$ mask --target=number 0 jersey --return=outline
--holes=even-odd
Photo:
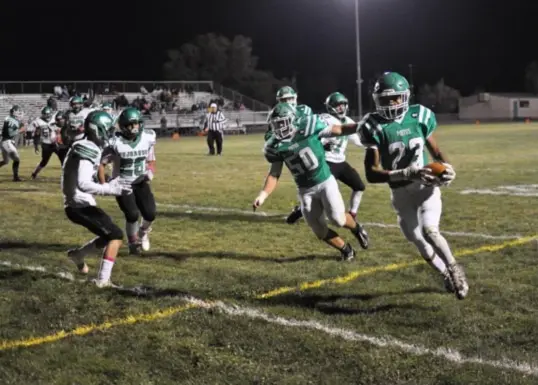
[[[156,160],[154,151],[154,147],[156,142],[156,135],[154,131],[150,129],[144,129],[135,139],[129,140],[119,134],[112,138],[103,152],[103,156],[102,163],[113,163],[113,178],[119,177],[121,182],[127,184],[131,184],[138,181],[146,172],[146,162]]]
[[[428,156],[425,145],[427,139],[435,130],[437,126],[435,115],[430,109],[421,105],[411,105],[408,110],[402,118],[394,121],[386,120],[376,113],[367,114],[361,121],[357,129],[360,139],[364,146],[378,148],[381,164],[384,170],[394,170],[406,168],[414,164],[421,168],[428,163]],[[389,184],[393,187],[409,184],[409,181]]]
[[[332,126],[322,119],[317,115],[305,115],[293,120],[297,130],[291,138],[284,140],[279,140],[271,133],[266,142],[264,148],[264,154],[268,162],[272,163],[279,162],[284,162],[291,173],[295,181],[298,188],[309,188],[317,185],[325,181],[331,176],[331,172],[325,158],[325,151],[320,137],[329,136],[331,131]]]

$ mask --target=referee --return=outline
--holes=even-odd
[[[209,109],[209,113],[207,113],[205,118],[204,125],[204,130],[207,134],[207,142],[209,149],[209,155],[215,155],[215,141],[217,148],[217,155],[221,155],[222,151],[223,135],[223,130],[227,121],[227,120],[221,111],[218,110],[216,103],[211,103]]]

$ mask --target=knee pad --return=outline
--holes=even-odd
[[[334,225],[340,227],[344,227],[344,226],[346,223],[346,216],[345,211],[344,213],[334,214],[336,213],[331,213],[331,215],[329,218],[330,222]]]
[[[126,222],[133,223],[137,222],[139,219],[139,212],[131,211],[133,212],[130,212],[124,213],[126,221]]]
[[[150,212],[147,212],[142,214],[143,219],[146,221],[151,222],[155,221],[156,216],[156,212],[154,211]]]
[[[116,240],[123,240],[123,232],[119,227],[114,225],[114,227],[110,228],[110,231],[107,235],[106,242],[108,243],[109,241]]]

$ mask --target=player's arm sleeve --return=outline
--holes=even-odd
[[[94,163],[90,160],[83,158],[79,158],[77,186],[79,190],[86,193],[94,195],[103,195],[111,193],[110,185],[108,183],[102,184],[97,183],[93,181],[94,169]]]
[[[281,176],[283,168],[283,162],[281,161],[275,161],[277,162],[272,162],[268,174],[269,175],[278,179]]]
[[[437,127],[437,123],[435,113],[428,108],[424,106],[420,105],[419,114],[418,119],[423,132],[424,138],[431,136]]]
[[[276,150],[275,150],[270,146],[266,143],[263,149],[263,151],[265,158],[269,163],[282,162],[283,160]]]
[[[358,124],[357,130],[357,134],[360,141],[364,147],[369,148],[377,148],[380,143],[378,132],[382,130],[378,123],[368,113]]]

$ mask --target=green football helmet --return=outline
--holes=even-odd
[[[106,113],[112,114],[113,108],[111,103],[109,102],[103,102],[100,108],[103,111],[108,112]]]
[[[289,138],[293,136],[296,132],[296,128],[294,125],[294,121],[296,117],[296,112],[295,107],[286,102],[279,102],[273,109],[270,113],[268,118],[269,126],[271,130],[277,139],[281,140]]]
[[[341,92],[335,92],[330,94],[327,98],[325,102],[325,106],[328,113],[340,119],[342,119],[346,117],[348,109],[348,100]]]
[[[395,72],[386,72],[379,77],[375,85],[374,90],[372,95],[375,103],[377,112],[384,118],[388,120],[393,120],[401,118],[407,111],[409,107],[410,91],[410,85],[405,77]]]
[[[24,117],[24,113],[22,109],[22,108],[17,105],[13,105],[9,112],[11,117],[16,118],[14,119],[20,120]]]
[[[92,111],[86,118],[84,122],[84,133],[86,138],[102,148],[111,137],[112,136],[113,126],[114,122],[112,117],[104,111]]]
[[[118,119],[118,125],[121,133],[125,138],[129,139],[133,139],[137,137],[143,130],[143,120],[141,114],[139,110],[133,107],[128,107],[122,111]]]
[[[297,106],[297,94],[293,88],[289,86],[284,86],[277,91],[276,98],[277,102],[285,102],[295,107]]]
[[[65,125],[66,117],[66,111],[62,111],[60,110],[58,111],[57,111],[54,117],[56,124],[59,127],[63,127],[64,123]]]
[[[70,106],[73,111],[73,112],[77,113],[82,109],[83,103],[83,99],[79,96],[74,96],[70,99],[69,104]]]
[[[53,111],[50,107],[46,106],[41,111],[41,119],[45,120],[43,121],[48,121],[51,119],[53,112]]]

